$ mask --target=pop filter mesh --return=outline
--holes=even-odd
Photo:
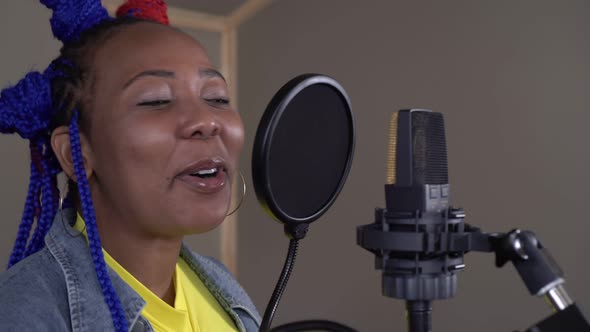
[[[278,206],[287,214],[296,218],[306,218],[321,210],[339,188],[340,183],[347,167],[350,148],[353,143],[351,121],[348,112],[348,104],[339,91],[326,84],[315,84],[301,90],[284,111],[275,129],[269,156],[269,180],[272,185],[271,189]]]

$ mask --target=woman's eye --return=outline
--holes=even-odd
[[[155,107],[160,107],[168,105],[171,101],[166,99],[162,99],[164,100],[153,100],[141,102],[137,104],[138,106]]]
[[[204,99],[208,102],[211,103],[225,106],[230,104],[230,100],[227,98],[211,98],[207,99]]]

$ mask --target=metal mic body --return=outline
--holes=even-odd
[[[441,113],[418,109],[398,111],[391,115],[387,178],[385,188],[386,208],[377,208],[375,214],[375,223],[359,227],[357,233],[358,244],[376,255],[376,268],[382,270],[382,291],[385,296],[413,301],[427,301],[454,297],[457,287],[456,272],[464,267],[463,252],[450,252],[448,249],[451,238],[450,233],[464,231],[464,214],[462,210],[452,208],[449,204],[450,196],[448,177],[446,143],[443,117]]]

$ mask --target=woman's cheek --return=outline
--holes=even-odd
[[[125,148],[123,152],[131,161],[143,163],[149,162],[149,165],[164,160],[169,154],[170,147],[174,145],[174,136],[170,131],[158,125],[136,125],[123,128],[123,133],[120,144]],[[143,168],[148,165],[142,164]]]
[[[244,127],[240,117],[236,112],[234,117],[227,123],[225,130],[227,142],[226,142],[229,153],[236,154],[231,156],[237,159],[243,147],[244,143]]]

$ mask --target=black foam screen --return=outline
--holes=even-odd
[[[297,218],[304,218],[317,212],[325,205],[337,189],[346,168],[351,134],[346,113],[347,103],[330,85],[316,84],[303,89],[288,105],[278,124],[270,150],[270,160],[269,172],[272,189],[275,194],[276,201],[287,214]]]
[[[253,151],[252,167],[254,187],[259,201],[274,218],[286,224],[308,223],[320,217],[333,202],[340,191],[347,176],[351,164],[354,145],[354,128],[351,110],[347,95],[339,84],[329,77],[313,74],[307,74],[296,77],[279,90],[267,108],[259,125]]]

